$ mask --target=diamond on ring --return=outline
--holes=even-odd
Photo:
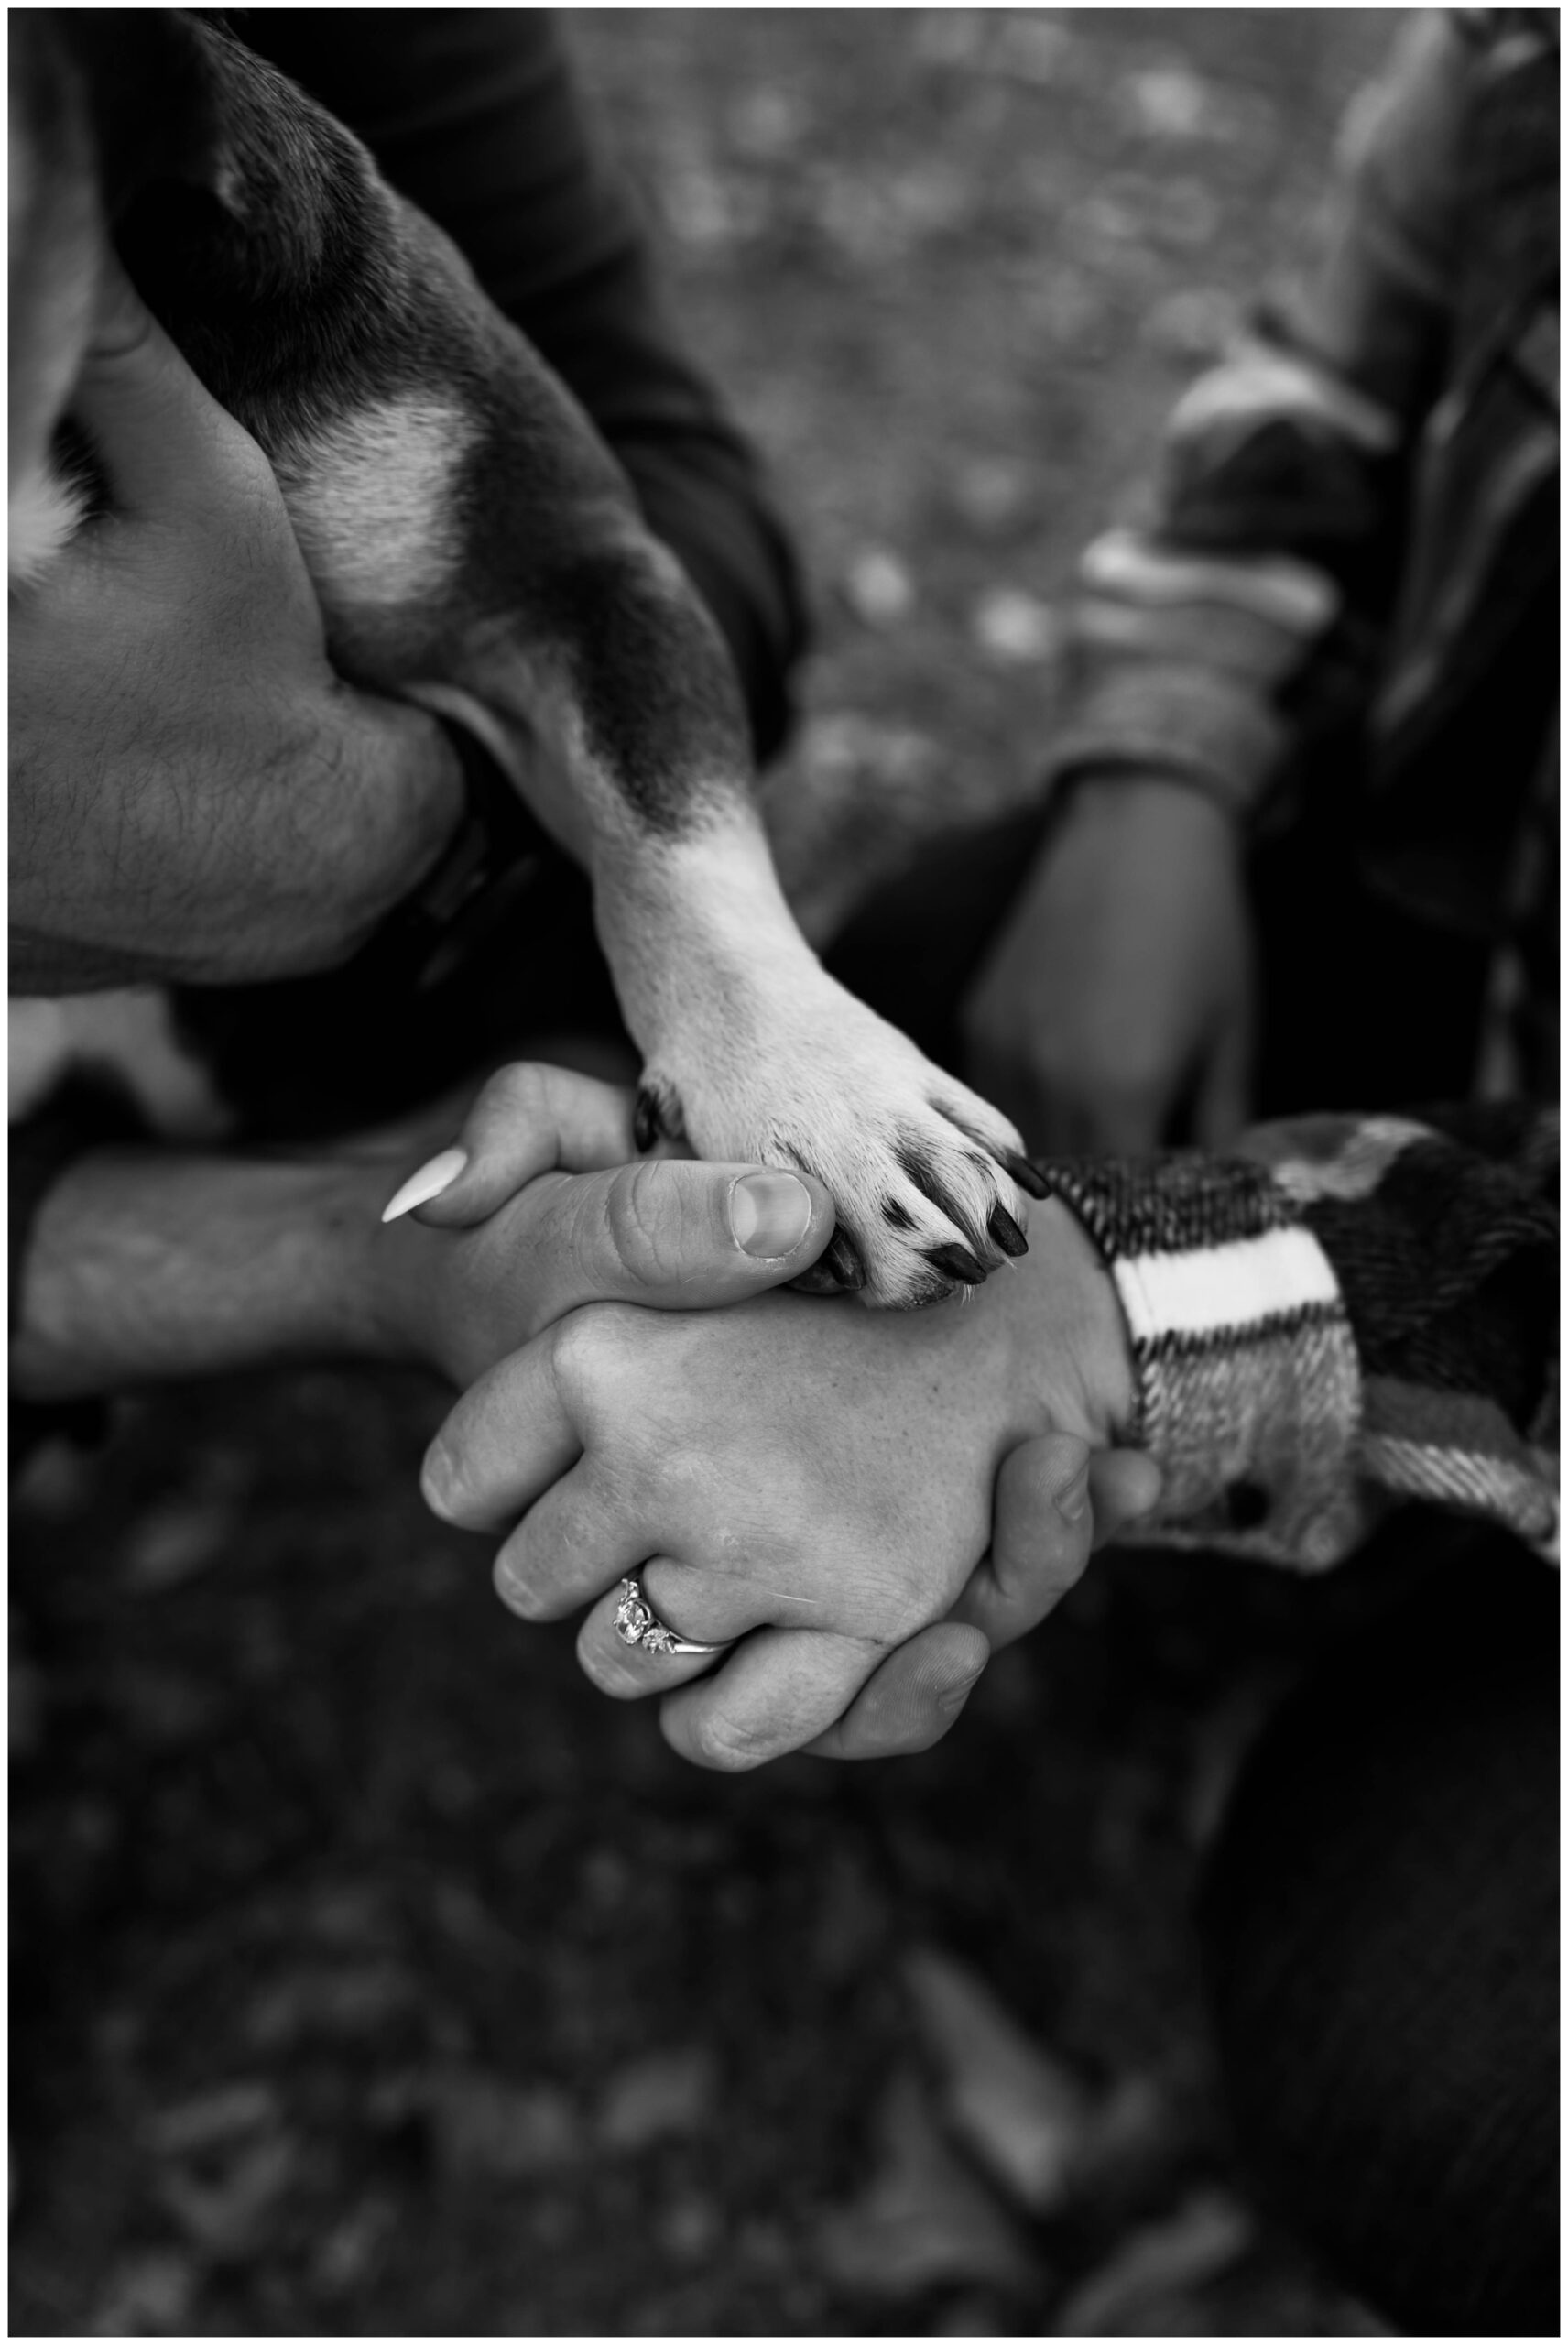
[[[655,1624],[655,1618],[649,1607],[642,1600],[637,1581],[626,1578],[621,1584],[621,1599],[614,1620],[616,1631],[627,1646],[636,1646]]]
[[[640,1643],[646,1652],[666,1656],[713,1653],[726,1649],[726,1642],[707,1642],[681,1637],[659,1620],[643,1597],[635,1578],[621,1581],[621,1596],[613,1625],[624,1643],[633,1648]]]

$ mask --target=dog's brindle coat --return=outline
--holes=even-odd
[[[873,1303],[910,1307],[974,1282],[1022,1245],[1012,1127],[825,976],[786,911],[752,802],[745,715],[723,640],[675,560],[645,529],[623,475],[570,397],[520,333],[494,309],[447,238],[381,181],[366,151],[342,125],[212,21],[180,11],[12,12],[12,577],[19,592],[71,536],[85,500],[61,475],[57,454],[106,237],[202,381],[256,437],[273,464],[324,613],[333,662],[352,680],[443,709],[479,730],[543,824],[590,869],[598,928],[630,1031],[645,1056],[638,1142],[682,1131],[709,1158],[800,1166],[823,1179],[839,1214],[831,1268]]]

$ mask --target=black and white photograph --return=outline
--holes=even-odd
[[[1530,8],[9,8],[9,2334],[16,2337],[1559,2337],[1559,11]]]

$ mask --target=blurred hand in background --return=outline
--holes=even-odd
[[[1172,1139],[1224,1147],[1244,1127],[1253,1017],[1253,954],[1241,839],[1236,823],[1212,798],[1168,775],[1120,772],[1080,780],[964,1009],[971,1081],[1018,1122],[1030,1149],[1042,1152],[1143,1152]]]

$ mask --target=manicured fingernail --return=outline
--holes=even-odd
[[[811,1220],[812,1198],[803,1183],[790,1173],[766,1172],[738,1177],[731,1191],[730,1216],[733,1233],[742,1250],[754,1257],[776,1258],[789,1254],[804,1237]]]
[[[439,1196],[452,1185],[468,1164],[467,1151],[452,1146],[438,1154],[414,1173],[400,1186],[386,1207],[381,1217],[383,1224],[388,1223]]]
[[[420,1489],[430,1510],[444,1520],[450,1517],[449,1502],[453,1478],[451,1459],[443,1445],[438,1441],[430,1447],[423,1460],[420,1476]]]
[[[1082,1519],[1088,1500],[1088,1464],[1086,1460],[1078,1472],[1057,1496],[1055,1501],[1059,1512],[1070,1522],[1075,1523]]]
[[[528,1583],[515,1573],[505,1560],[498,1558],[493,1569],[493,1586],[496,1594],[506,1608],[519,1617],[531,1621],[540,1618],[536,1598]]]

